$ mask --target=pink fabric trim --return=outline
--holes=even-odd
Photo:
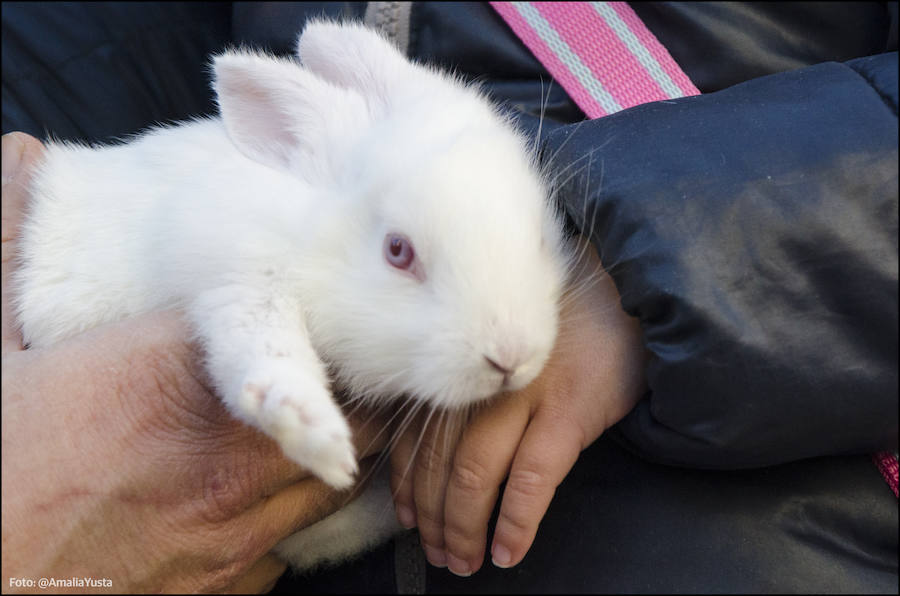
[[[666,50],[625,2],[489,2],[492,6],[589,118],[601,117],[622,109],[649,102],[699,94],[696,88],[684,74]],[[537,12],[543,21],[538,27],[523,16],[519,9]],[[626,43],[621,36],[626,32],[634,36],[630,43]],[[559,38],[549,41],[546,37],[549,30],[550,35]],[[661,82],[660,78],[669,78],[668,85]],[[601,14],[602,9],[614,15]],[[613,25],[614,20],[622,21]]]
[[[898,493],[898,460],[897,455],[889,452],[880,452],[873,455],[873,459],[878,467],[882,475],[890,487],[896,497],[900,496]]]
[[[588,115],[595,114],[605,115],[606,112],[560,60],[535,31],[509,2],[490,2],[493,7],[513,30],[522,41],[547,69],[556,80],[569,94],[578,106]]]
[[[684,96],[691,96],[697,95],[701,93],[674,60],[665,48],[643,23],[635,12],[624,2],[608,2],[607,4],[614,10],[649,51],[673,81],[682,91]]]
[[[624,109],[652,101],[670,99],[635,56],[623,43],[598,12],[587,3],[581,2],[534,2],[535,7],[590,70],[594,76]]]

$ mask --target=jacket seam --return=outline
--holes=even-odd
[[[875,84],[873,80],[849,64],[843,64],[849,69],[867,83],[872,90],[876,92],[881,99],[891,111],[896,119],[898,116],[898,109],[896,101],[890,96],[885,93]]]

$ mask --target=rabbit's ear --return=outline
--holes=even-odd
[[[401,79],[414,73],[414,69],[397,47],[374,30],[355,22],[342,23],[324,20],[311,20],[305,27],[298,40],[297,53],[304,66],[324,79],[346,88],[354,89],[370,101],[374,99],[387,101],[391,88]]]
[[[214,88],[223,122],[232,141],[242,153],[254,160],[271,167],[284,169],[299,168],[302,173],[312,176],[335,172],[340,162],[340,148],[368,122],[368,111],[365,103],[358,93],[329,84],[294,61],[242,51],[231,51],[213,58]]]

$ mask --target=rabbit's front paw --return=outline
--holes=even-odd
[[[278,442],[287,456],[335,488],[342,489],[351,486],[358,468],[349,427],[343,415],[333,400],[330,391],[314,378],[304,373],[296,363],[286,359],[272,359],[260,363],[246,376],[241,388],[240,406],[245,416]]]

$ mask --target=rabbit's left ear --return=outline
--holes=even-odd
[[[277,169],[297,169],[310,181],[336,174],[342,163],[347,143],[369,124],[368,108],[359,93],[329,83],[293,61],[242,51],[230,51],[213,58],[214,87],[223,122],[232,141],[240,151],[253,160]]]
[[[387,101],[393,87],[412,77],[421,76],[397,47],[374,30],[355,22],[342,23],[324,20],[311,20],[305,27],[298,40],[297,54],[304,66],[324,79],[346,88],[354,89],[370,101],[375,100]]]

